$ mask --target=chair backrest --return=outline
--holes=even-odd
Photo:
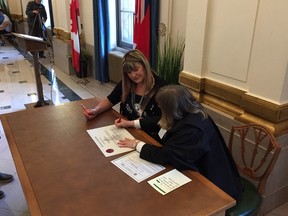
[[[229,142],[229,149],[242,175],[244,174],[252,180],[258,182],[258,190],[260,194],[263,194],[265,189],[267,179],[271,172],[277,160],[280,153],[281,149],[274,136],[267,128],[261,125],[255,124],[249,124],[241,126],[233,126],[231,130]]]

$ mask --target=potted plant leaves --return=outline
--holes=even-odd
[[[183,55],[185,47],[185,42],[184,38],[177,36],[177,37],[174,41],[170,35],[165,35],[163,43],[160,44],[162,45],[158,45],[157,69],[157,74],[165,80],[170,84],[178,84],[179,74],[182,71],[183,67]]]

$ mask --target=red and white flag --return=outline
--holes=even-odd
[[[71,30],[71,38],[72,58],[72,64],[76,71],[76,72],[80,72],[80,60],[81,62],[80,55],[81,50],[80,45],[80,36],[81,32],[80,21],[80,17],[79,4],[78,0],[71,0],[70,6],[70,10]]]
[[[135,11],[134,30],[134,42],[136,45],[137,49],[138,49],[143,52],[143,53],[149,61],[150,57],[150,0],[136,0],[135,5]]]

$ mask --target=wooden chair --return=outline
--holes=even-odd
[[[233,126],[230,134],[229,145],[229,149],[237,165],[241,175],[241,179],[244,189],[239,201],[237,201],[236,205],[226,211],[226,216],[233,216],[256,215],[261,204],[262,199],[261,195],[265,192],[266,182],[278,158],[281,148],[270,131],[266,127],[256,124],[247,124],[249,125],[237,126]]]

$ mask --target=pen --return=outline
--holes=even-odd
[[[122,112],[120,112],[120,116],[118,120],[117,119],[117,123],[121,123],[121,120]]]
[[[85,109],[87,108],[83,105],[85,104],[81,104],[82,108]]]
[[[86,110],[86,106],[85,108],[84,104],[81,104],[81,106],[86,114],[88,114]]]

